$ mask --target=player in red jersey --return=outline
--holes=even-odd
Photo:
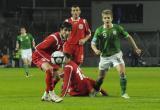
[[[71,13],[72,17],[69,18],[64,21],[68,22],[72,24],[72,30],[70,35],[67,41],[64,46],[64,52],[69,53],[71,56],[72,54],[73,60],[74,62],[79,65],[83,63],[84,53],[84,49],[83,49],[84,47],[83,46],[87,40],[91,37],[91,32],[87,22],[86,19],[81,18],[79,17],[81,13],[80,7],[78,6],[72,6],[71,9]]]
[[[60,27],[60,31],[49,35],[47,38],[36,46],[35,50],[32,55],[32,61],[35,65],[43,70],[46,74],[46,89],[43,96],[42,95],[42,100],[48,101],[49,100],[56,101],[54,102],[59,102],[63,100],[63,99],[59,97],[55,94],[53,90],[54,86],[53,81],[52,82],[53,77],[55,77],[57,73],[56,72],[59,67],[56,65],[51,64],[51,55],[54,51],[61,50],[62,50],[63,43],[65,42],[69,35],[71,31],[72,27],[73,26],[69,23],[66,22],[62,23]]]
[[[64,69],[63,73],[64,71],[63,81],[62,92],[61,96],[63,96],[63,97],[67,94],[71,95],[72,96],[89,96],[93,92],[95,84],[95,81],[85,76],[84,75],[79,67],[76,63],[71,60],[71,55],[66,53],[64,53],[65,60],[64,61]],[[105,90],[100,89],[100,93],[105,96],[109,95],[104,91]]]

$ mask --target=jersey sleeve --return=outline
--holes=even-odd
[[[96,30],[93,37],[91,42],[92,44],[96,44],[97,45],[98,38],[99,34],[99,29],[96,29]]]
[[[33,44],[35,41],[33,36],[31,36],[33,35],[29,33],[29,35],[32,47],[33,49]]]
[[[129,35],[127,31],[123,29],[125,28],[121,27],[123,26],[119,26],[120,33],[121,33],[124,38],[128,38],[128,34]]]
[[[64,71],[63,85],[62,92],[61,96],[64,97],[67,93],[71,83],[71,78],[73,69],[72,66],[65,66]]]
[[[31,42],[35,41],[34,40],[33,36],[31,35],[33,34],[29,34]]]
[[[50,61],[49,57],[50,59],[50,55],[46,54],[47,52],[48,54],[47,50],[48,52],[48,49],[55,45],[56,45],[57,42],[55,38],[54,40],[54,37],[50,36],[48,36],[44,41],[37,45],[35,49],[36,49],[36,50],[41,56],[45,58],[49,61]]]
[[[91,31],[88,24],[87,20],[84,19],[84,21],[83,19],[85,27],[86,33],[86,35],[90,35],[91,37]]]

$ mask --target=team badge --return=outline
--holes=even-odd
[[[116,35],[117,33],[115,29],[113,32],[113,35]]]
[[[79,29],[83,29],[83,24],[79,24]]]

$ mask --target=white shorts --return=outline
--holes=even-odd
[[[121,51],[120,52],[113,55],[109,57],[104,57],[100,56],[99,69],[100,70],[104,70],[108,69],[113,66],[115,67],[116,66],[120,64],[124,64],[125,65],[124,61],[122,57],[123,55]]]
[[[24,59],[29,59],[27,60],[32,61],[32,50],[30,49],[22,49],[21,52],[21,58]]]

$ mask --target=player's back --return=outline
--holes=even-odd
[[[70,85],[71,87],[77,89],[75,88],[80,88],[86,81],[87,78],[86,78],[79,67],[75,62],[71,61],[64,67],[66,68],[70,68],[71,69],[70,73],[71,71],[70,75],[70,79],[71,83]]]
[[[46,55],[44,56],[48,58],[46,59],[50,59],[51,54],[55,51],[62,50],[63,42],[63,41],[60,36],[59,33],[60,32],[55,32],[57,33],[51,34],[47,37],[43,40],[45,41],[43,41],[36,46],[36,50],[39,54]]]

